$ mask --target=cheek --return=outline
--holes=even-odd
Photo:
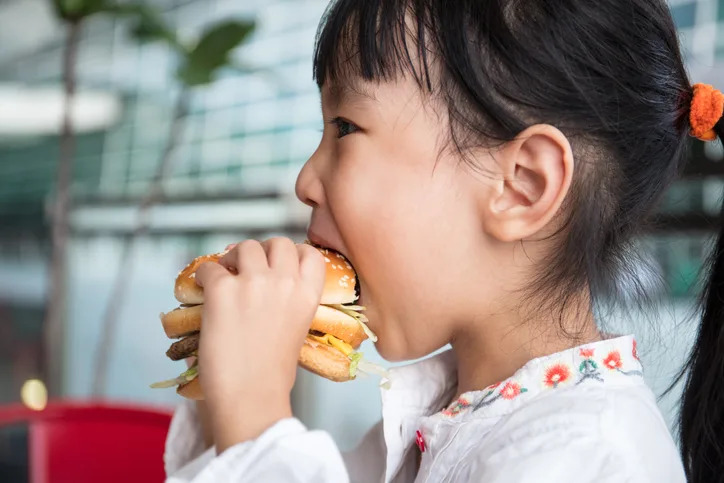
[[[374,165],[368,159],[365,167],[356,171],[339,169],[339,179],[347,179],[347,183],[337,183],[328,192],[330,207],[334,211],[335,220],[364,283],[364,289],[370,308],[370,325],[381,335],[377,347],[382,357],[392,361],[421,357],[445,344],[449,335],[449,319],[453,314],[448,290],[454,290],[453,284],[446,282],[454,271],[451,260],[450,242],[457,230],[456,203],[449,185],[432,176],[422,167],[417,173],[381,163]],[[421,177],[419,171],[426,171]]]

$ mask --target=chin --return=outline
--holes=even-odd
[[[386,345],[382,336],[378,336],[379,338],[377,343],[375,343],[375,347],[378,353],[385,361],[390,362],[401,362],[406,361],[410,359],[404,352],[398,348],[390,347]]]

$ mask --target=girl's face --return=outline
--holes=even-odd
[[[485,177],[475,175],[446,144],[449,132],[447,120],[420,91],[413,81],[403,78],[398,81],[378,84],[365,83],[353,88],[325,84],[321,93],[325,125],[320,145],[299,174],[295,191],[299,199],[314,208],[308,237],[313,241],[334,248],[348,257],[358,273],[362,304],[366,306],[370,327],[378,336],[377,349],[386,360],[396,361],[421,357],[451,342],[461,324],[481,316],[481,306],[495,311],[493,302],[501,295],[503,264],[495,264],[501,248],[485,232],[479,211],[480,194],[494,187]]]

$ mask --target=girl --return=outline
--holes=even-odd
[[[720,440],[722,387],[720,295],[721,260],[714,267],[701,338],[695,349],[682,423],[683,463],[645,382],[634,337],[601,333],[593,313],[600,304],[622,297],[615,291],[632,260],[632,242],[647,213],[682,168],[689,134],[711,141],[722,134],[722,94],[707,86],[691,86],[681,59],[674,25],[664,0],[454,0],[338,0],[330,6],[318,33],[313,71],[321,92],[325,129],[319,147],[300,172],[296,188],[299,199],[314,208],[308,238],[346,254],[358,272],[362,301],[380,354],[390,362],[420,358],[450,343],[452,350],[390,372],[391,388],[382,390],[382,418],[352,454],[342,456],[327,433],[308,430],[291,415],[290,398],[299,350],[321,293],[323,262],[315,251],[282,238],[237,244],[218,264],[204,264],[197,273],[197,283],[206,289],[204,327],[199,352],[206,406],[181,405],[171,425],[165,458],[170,481],[298,481],[673,482],[718,480],[724,471]]]

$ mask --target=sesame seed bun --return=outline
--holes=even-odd
[[[314,247],[321,252],[325,259],[326,269],[325,281],[320,304],[349,304],[355,302],[357,298],[355,290],[357,281],[354,269],[344,256],[333,250],[324,248]]]
[[[320,304],[346,304],[353,303],[357,298],[355,290],[357,281],[355,273],[351,265],[344,256],[330,249],[315,247],[324,256],[326,267],[325,283]],[[183,269],[178,275],[175,282],[174,295],[180,303],[194,305],[204,303],[203,289],[195,283],[195,272],[203,262],[217,262],[228,252],[221,252],[216,254],[204,255],[196,258]]]
[[[195,273],[201,264],[208,262],[217,262],[228,252],[222,252],[213,254],[200,256],[196,258],[183,269],[178,275],[175,282],[174,295],[177,300],[183,304],[202,304],[204,300],[203,295],[203,288],[196,284],[195,277]]]

